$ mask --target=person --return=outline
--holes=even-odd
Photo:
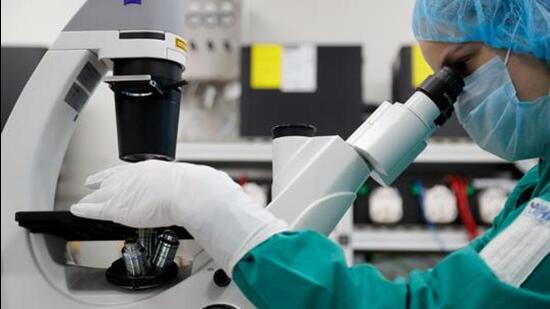
[[[490,229],[467,246],[452,253],[430,270],[411,272],[408,279],[386,280],[373,265],[365,264],[347,267],[341,248],[323,236],[310,230],[290,230],[287,224],[255,204],[227,175],[210,167],[181,163],[150,161],[109,169],[89,177],[86,184],[96,190],[70,209],[77,216],[109,220],[136,227],[183,225],[196,240],[233,279],[247,298],[258,308],[421,308],[444,307],[475,308],[550,308],[550,162],[550,13],[548,0],[418,0],[414,8],[413,29],[428,62],[435,71],[445,64],[464,76],[465,87],[455,106],[458,119],[472,139],[484,149],[510,161],[539,157],[539,163],[520,180]]]

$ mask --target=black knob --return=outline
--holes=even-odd
[[[219,270],[216,270],[213,276],[214,283],[218,286],[220,287],[224,287],[228,286],[231,282],[231,278],[228,277],[226,273],[221,269],[217,269]]]
[[[214,305],[209,305],[203,308],[204,309],[238,309],[237,307],[227,304],[212,304]]]
[[[277,125],[272,128],[272,138],[275,139],[280,137],[291,136],[297,136],[314,137],[316,130],[317,130],[315,126],[307,124],[283,124],[281,125]]]

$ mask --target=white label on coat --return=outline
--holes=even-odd
[[[540,263],[550,252],[550,203],[540,198],[532,199],[519,216],[510,225],[487,244],[479,254],[496,276],[502,281],[515,287],[519,287],[529,276]]]

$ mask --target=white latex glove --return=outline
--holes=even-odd
[[[85,184],[90,188],[96,190],[71,207],[71,212],[77,216],[103,220],[108,220],[132,227],[158,227],[174,225],[183,226],[218,264],[230,275],[236,263],[249,251],[274,234],[287,229],[287,224],[273,216],[270,212],[255,204],[227,174],[206,166],[150,160],[138,163],[114,167],[88,177]]]

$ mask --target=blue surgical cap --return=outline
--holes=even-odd
[[[550,63],[550,0],[417,0],[414,11],[413,22],[413,31],[418,40],[447,42],[456,43],[479,41],[497,49],[509,49],[517,53],[529,53],[540,59]]]

